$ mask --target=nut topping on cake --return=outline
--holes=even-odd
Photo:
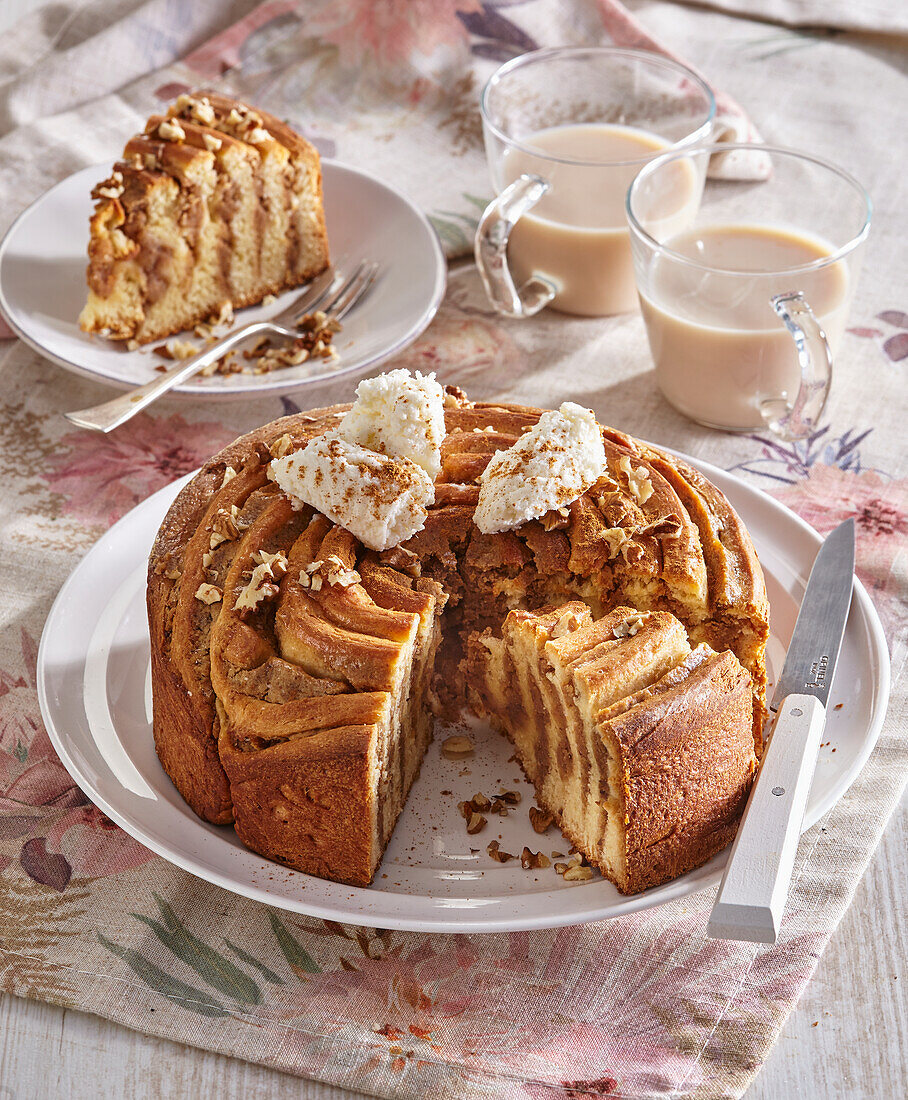
[[[234,605],[235,610],[253,610],[264,600],[272,598],[278,594],[279,587],[276,581],[287,571],[288,563],[286,556],[281,552],[271,554],[265,551],[258,551],[253,556],[253,561],[257,562],[249,581],[239,594]]]
[[[198,588],[195,594],[195,598],[204,603],[210,605],[222,601],[222,592],[218,587],[210,583],[203,582]]]
[[[577,499],[599,479],[606,470],[605,452],[599,428],[591,411],[571,402],[564,402],[558,411],[543,412],[535,426],[505,451],[497,452],[480,477],[479,499],[474,518],[476,525],[482,533],[491,534],[515,528],[532,519],[539,519],[551,511],[565,507]]]
[[[635,636],[643,625],[648,616],[644,615],[636,615],[616,624],[612,629],[612,634],[615,639],[620,639],[626,637]]]
[[[619,461],[619,470],[626,475],[629,490],[640,504],[644,504],[653,493],[653,488],[649,473],[644,466],[639,466],[634,470],[630,457],[624,454]]]

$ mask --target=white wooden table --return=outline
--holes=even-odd
[[[746,1095],[746,1100],[819,1100],[845,1095],[850,1100],[902,1100],[908,1088],[908,983],[905,906],[908,871],[908,803],[904,802],[890,824],[850,907],[820,961],[817,972],[788,1021],[765,1066]],[[291,1097],[295,1100],[346,1100],[359,1094],[302,1080],[237,1060],[142,1035],[96,1017],[41,1003],[0,996],[0,1100],[122,1100],[181,1100],[185,1097]]]

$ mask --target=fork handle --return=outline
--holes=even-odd
[[[218,360],[240,342],[260,332],[273,331],[273,324],[268,321],[255,321],[240,327],[197,355],[161,374],[144,385],[126,392],[102,404],[62,414],[72,423],[80,427],[106,433],[111,431],[126,422],[164,394]]]

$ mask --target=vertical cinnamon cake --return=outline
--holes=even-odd
[[[110,177],[98,184],[92,194],[96,204],[90,227],[87,301],[78,321],[84,331],[145,344],[310,280],[329,265],[323,206],[320,161],[315,147],[271,115],[224,96],[211,93],[181,97],[162,115],[150,116],[143,133],[130,138]]]
[[[467,707],[486,716],[511,739],[538,797],[575,845],[626,893],[648,888],[701,864],[732,839],[761,749],[768,611],[762,572],[744,525],[719,490],[681,461],[594,421],[588,412],[566,404],[557,414],[522,406],[473,402],[456,389],[433,395],[427,380],[416,380],[399,400],[382,379],[370,379],[349,419],[347,405],[285,417],[241,438],[212,459],[178,496],[161,527],[150,558],[148,580],[156,748],[163,765],[193,810],[211,822],[232,823],[250,848],[302,871],[355,884],[370,883],[430,739],[433,716]],[[560,493],[549,497],[544,469],[557,470]],[[349,507],[358,492],[374,511]],[[396,418],[408,431],[381,434]],[[436,412],[414,417],[421,401]]]

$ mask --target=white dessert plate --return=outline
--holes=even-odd
[[[193,874],[236,893],[284,909],[355,924],[426,931],[475,932],[543,928],[609,918],[658,905],[718,883],[726,853],[672,882],[629,898],[598,876],[587,882],[565,883],[552,868],[524,871],[518,861],[495,863],[486,851],[489,840],[499,839],[502,851],[568,852],[569,845],[554,826],[542,837],[533,831],[527,815],[534,794],[511,759],[512,747],[503,736],[475,721],[470,729],[477,751],[465,761],[450,762],[440,753],[440,740],[451,730],[438,729],[371,888],[355,888],[311,877],[266,860],[243,847],[232,828],[209,825],[192,814],[158,763],[152,740],[149,644],[144,600],[147,551],[168,507],[186,478],[152,495],[109,530],[80,563],[60,591],[45,625],[38,658],[38,688],[42,713],[54,747],[76,782],[103,811],[145,846]],[[862,769],[881,729],[889,693],[889,659],[881,624],[864,587],[857,581],[830,701],[827,728],[807,810],[806,827],[813,824],[834,805]],[[772,614],[772,635],[768,650],[769,681],[776,682],[820,536],[781,504],[720,469],[687,458],[725,492],[751,531],[766,575]],[[502,789],[521,791],[522,803],[505,818],[491,815],[483,832],[470,837],[456,804],[480,791],[491,796]]]
[[[173,392],[202,397],[236,398],[287,394],[311,382],[370,369],[402,350],[422,332],[433,317],[445,293],[446,264],[436,233],[423,213],[397,190],[366,172],[324,159],[322,165],[326,219],[332,259],[348,272],[363,258],[381,264],[381,276],[357,308],[348,315],[334,343],[341,360],[304,364],[257,376],[238,374],[193,379]],[[92,187],[112,170],[109,164],[82,169],[50,189],[18,217],[0,245],[0,309],[18,336],[43,356],[74,373],[123,388],[138,386],[155,377],[155,365],[163,362],[150,345],[131,353],[122,344],[86,335],[76,321],[85,300],[89,216],[93,210]],[[294,288],[267,305],[246,308],[238,313],[234,325],[270,317],[282,311],[302,289]]]

